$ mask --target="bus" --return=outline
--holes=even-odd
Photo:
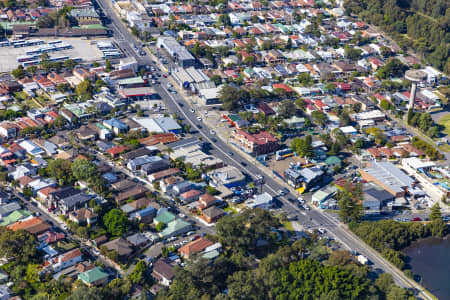
[[[54,62],[63,61],[64,61],[70,58],[67,56],[54,56],[56,57],[52,57],[47,60]]]
[[[294,156],[294,153],[292,149],[288,148],[285,149],[276,151],[276,158],[275,158],[278,162],[278,160],[282,160],[289,157]]]
[[[34,49],[26,51],[26,55],[40,55],[42,52],[40,48],[35,48],[37,49]]]
[[[0,41],[0,47],[6,47],[10,45],[9,42],[10,41],[5,40],[7,41]]]
[[[24,62],[22,63],[23,67],[26,67],[35,65],[39,65],[41,62],[41,60],[34,60],[32,61]]]
[[[31,46],[44,44],[44,42],[42,40],[38,39],[34,39],[26,41],[27,45],[27,46]]]
[[[119,58],[121,57],[121,53],[117,51],[114,51],[110,52],[105,52],[104,54],[104,58],[107,59],[115,58]]]
[[[19,63],[31,61],[38,59],[40,57],[37,55],[24,55],[26,56],[21,56],[17,57],[17,60]]]
[[[47,42],[49,43],[47,44],[52,45],[63,43],[63,41],[61,40],[56,40],[52,41]]]

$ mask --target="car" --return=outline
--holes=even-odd
[[[97,249],[93,249],[92,251],[94,255],[99,256],[100,254],[100,253]]]
[[[247,166],[247,163],[243,161],[241,161],[240,164],[245,167]]]
[[[214,143],[218,142],[217,141],[217,139],[215,138],[211,138],[211,141]]]
[[[174,237],[171,237],[167,239],[167,242],[171,242],[176,240],[178,238]]]
[[[68,226],[65,224],[63,224],[62,227],[65,231],[66,230],[68,229]]]
[[[210,134],[213,135],[215,135],[216,134],[214,130],[210,130]]]
[[[167,78],[167,75],[165,74],[161,75],[164,77],[162,78]]]
[[[419,217],[414,217],[414,219],[413,217],[411,221],[421,221],[423,220]]]
[[[282,188],[282,192],[283,190],[284,194],[288,194],[289,192],[290,191],[286,188]]]
[[[202,125],[200,124],[195,125],[200,129],[202,129]]]
[[[192,108],[190,109],[191,113],[195,113],[195,110]]]
[[[201,117],[197,117],[198,122],[199,121],[202,121],[202,118]]]
[[[228,153],[231,157],[232,155],[233,157],[234,153],[230,151]]]
[[[309,211],[311,208],[310,207],[306,205],[305,208],[305,210]]]
[[[36,212],[33,214],[37,217],[39,217],[41,215],[40,212]]]

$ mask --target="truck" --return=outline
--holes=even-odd
[[[364,265],[367,265],[369,262],[368,258],[365,256],[360,254],[360,255],[357,256],[357,258],[358,262],[359,262]]]

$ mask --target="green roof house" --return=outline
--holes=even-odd
[[[108,282],[108,274],[102,271],[99,267],[95,267],[95,268],[79,274],[77,278],[89,287],[104,285]]]
[[[167,208],[162,208],[158,210],[157,215],[153,220],[154,224],[157,224],[161,222],[167,225],[169,223],[175,220],[175,216],[171,213],[169,212]]]
[[[180,235],[185,233],[191,230],[192,226],[190,223],[185,221],[181,219],[175,219],[175,220],[167,224],[167,226],[159,235],[163,238],[169,238],[171,237]]]
[[[325,165],[326,163],[327,167],[331,167],[332,168],[336,166],[340,167],[342,163],[341,159],[336,156],[329,156],[325,161]]]
[[[27,211],[23,210],[16,210],[7,216],[3,218],[0,224],[0,226],[7,226],[12,224],[31,215],[31,213]]]

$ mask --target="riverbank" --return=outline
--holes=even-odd
[[[409,264],[411,267],[414,274],[419,275],[421,280],[420,282],[422,285],[439,299],[450,299],[450,255],[450,234],[445,238],[438,238],[432,237],[419,240],[413,243],[408,247],[401,251],[410,258]]]

